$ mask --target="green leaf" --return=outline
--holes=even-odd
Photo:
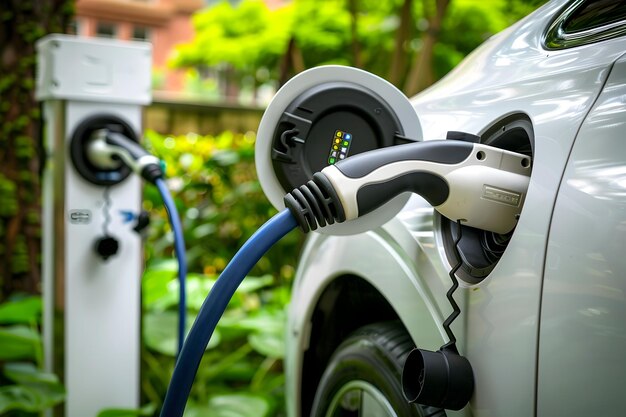
[[[189,274],[187,278],[187,308],[192,310],[199,311],[206,298],[216,281],[216,279],[200,274]],[[273,278],[270,274],[259,277],[246,277],[242,283],[236,291],[236,294],[245,294],[254,292],[262,288],[269,286],[273,284]],[[172,292],[169,296],[165,297],[160,301],[154,303],[154,306],[158,306],[162,307],[166,305],[165,300],[175,300],[168,306],[176,305],[178,298],[178,281],[168,283],[168,291]]]
[[[250,293],[269,286],[273,284],[274,280],[272,275],[267,274],[259,277],[247,276],[243,281],[237,290],[237,292],[242,293]]]
[[[32,364],[20,363],[14,363],[5,365],[5,375],[10,379],[20,384],[0,387],[0,414],[9,410],[21,410],[33,412],[38,412],[44,410],[62,402],[65,398],[65,392],[64,388],[58,381],[55,375],[49,374],[38,370]]]
[[[156,406],[151,403],[144,406],[139,409],[118,409],[114,408],[108,409],[103,410],[98,413],[97,417],[125,417],[148,416],[152,416],[156,410]]]
[[[161,269],[155,269],[149,268],[144,273],[142,280],[142,285],[143,305],[145,309],[152,310],[164,310],[178,303],[178,288],[176,280],[176,271],[172,271]],[[176,285],[176,289],[171,287]]]
[[[263,333],[253,333],[248,336],[248,341],[255,351],[261,354],[272,358],[281,359],[284,357],[285,351],[285,338],[283,332],[277,333],[272,333],[267,332]]]
[[[213,155],[213,159],[218,165],[223,166],[227,166],[236,164],[239,160],[239,156],[237,152],[226,150],[222,150],[220,151],[216,151]]]
[[[236,381],[248,384],[258,370],[258,364],[249,362],[248,360],[244,360],[233,364],[225,369],[219,372],[219,374],[213,377],[213,380]]]
[[[26,385],[30,383],[34,383],[55,384],[59,383],[58,377],[54,374],[45,372],[39,369],[33,363],[16,362],[14,363],[7,363],[4,367],[4,375],[14,382]]]
[[[173,273],[177,273],[178,269],[178,263],[176,259],[173,258],[169,259],[156,259],[152,261],[146,271],[167,271]]]
[[[28,297],[14,301],[9,301],[0,305],[0,324],[29,324],[39,322],[41,317],[42,304],[40,297]]]
[[[21,386],[12,385],[10,386],[6,386],[0,387],[0,414],[4,413],[11,410],[38,411],[38,404],[39,406],[37,395],[33,391]]]
[[[144,315],[143,328],[143,340],[147,347],[162,354],[170,356],[175,356],[177,352],[178,340],[178,316],[177,312],[171,311],[165,311],[161,312],[150,312]],[[219,343],[221,338],[218,330],[216,329],[211,338],[206,349],[210,349],[216,347]],[[195,315],[187,315],[186,335],[195,319]]]
[[[237,393],[212,396],[207,405],[203,405],[191,403],[187,405],[184,415],[184,417],[204,417],[208,416],[215,417],[266,417],[271,415],[273,407],[270,399],[264,396],[245,393]]]
[[[200,225],[193,229],[192,233],[194,238],[199,239],[205,238],[212,234],[218,229],[217,225],[210,223],[206,223]]]
[[[29,359],[35,357],[36,349],[41,342],[40,334],[33,329],[20,325],[5,327],[0,328],[0,360]]]
[[[236,330],[248,331],[258,333],[267,333],[265,332],[276,334],[285,332],[286,318],[284,311],[278,310],[262,309],[256,315],[245,317],[241,317],[238,315],[226,315],[220,320],[220,327]]]
[[[192,310],[199,311],[204,301],[217,279],[206,277],[208,276],[197,274],[189,274],[187,281],[187,308]],[[178,282],[175,287],[178,288]]]
[[[12,180],[0,173],[0,200],[2,203],[0,206],[0,216],[8,217],[16,214],[18,210],[17,189],[16,183]]]

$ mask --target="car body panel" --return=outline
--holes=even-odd
[[[570,416],[609,415],[623,415],[623,395],[626,384],[626,362],[623,355],[626,350],[626,251],[626,138],[626,58],[621,58],[614,66],[606,86],[580,129],[561,184],[550,229],[544,279],[539,351],[538,416],[566,415]]]
[[[289,353],[286,358],[286,369],[302,369],[302,353],[307,349],[311,318],[317,301],[329,282],[340,276],[353,275],[366,278],[386,299],[398,301],[396,311],[402,321],[420,321],[412,330],[421,334],[420,341],[423,346],[435,350],[443,343],[445,334],[442,327],[443,313],[438,307],[443,303],[432,301],[447,290],[438,279],[439,271],[435,271],[415,239],[398,219],[393,219],[383,228],[357,235],[339,237],[321,234],[312,234],[307,240],[298,270],[298,276],[292,292],[292,302],[289,309],[288,339],[299,343],[287,345]],[[289,409],[293,416],[300,404],[296,401],[300,394],[300,374],[288,373],[287,396]],[[431,217],[433,209],[428,209]],[[437,296],[433,296],[433,288]]]
[[[541,44],[542,32],[566,2],[556,1],[548,4],[510,28],[488,40],[441,81],[412,100],[420,120],[425,140],[444,138],[447,131],[462,131],[479,135],[499,120],[511,114],[525,115],[531,120],[534,130],[534,160],[530,186],[518,226],[500,262],[488,277],[476,285],[465,284],[455,295],[463,312],[453,327],[462,353],[468,357],[474,369],[476,384],[475,394],[464,415],[528,417],[535,414],[536,366],[542,281],[546,259],[547,238],[558,188],[578,131],[606,82],[612,66],[626,48],[624,37],[603,42],[602,48],[592,45],[558,51],[545,51]],[[299,265],[289,316],[289,328],[293,332],[288,339],[287,356],[288,412],[291,417],[300,416],[299,391],[302,356],[308,345],[307,331],[316,298],[330,281],[348,268],[381,290],[398,314],[417,345],[422,348],[435,349],[445,340],[440,323],[451,310],[444,293],[450,287],[449,265],[443,251],[437,218],[420,198],[412,198],[403,213],[379,230],[360,235],[344,237],[313,235],[309,237]],[[371,241],[385,249],[375,259],[370,257],[371,252],[362,252],[364,241]],[[340,247],[351,261],[342,261],[324,254],[332,253]],[[390,270],[403,271],[401,275],[391,275]]]

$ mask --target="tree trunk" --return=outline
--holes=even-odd
[[[400,88],[405,77],[406,65],[407,67],[406,59],[407,55],[405,46],[411,35],[411,25],[413,21],[412,14],[412,8],[413,0],[404,0],[399,12],[400,23],[396,33],[392,59],[388,76],[388,80],[393,84]]]
[[[305,69],[304,59],[301,51],[297,46],[295,38],[293,36],[290,40],[286,51],[280,62],[279,69],[279,87],[281,87],[295,74],[304,71]]]
[[[73,13],[73,0],[41,0],[33,1],[11,0],[0,0],[0,118],[2,125],[0,129],[0,300],[14,292],[38,293],[40,289],[40,227],[41,161],[43,157],[43,146],[40,131],[41,116],[38,102],[34,99],[36,54],[35,41],[46,34],[54,32],[64,32]]]
[[[239,88],[240,80],[236,71],[234,67],[230,64],[226,64],[223,74],[224,76],[224,90],[223,92],[226,102],[231,103],[238,103],[240,89]]]
[[[436,10],[434,14],[427,19],[429,23],[428,28],[423,34],[421,38],[422,42],[422,46],[411,69],[405,85],[404,91],[407,96],[411,96],[423,90],[434,82],[433,68],[433,55],[434,47],[437,41],[439,33],[441,29],[442,22],[450,2],[450,0],[436,0]]]
[[[360,45],[358,37],[358,0],[349,0],[348,3],[351,16],[351,31],[352,53],[352,58],[353,66],[358,68],[362,68],[362,62],[360,50]]]

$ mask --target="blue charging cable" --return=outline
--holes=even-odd
[[[175,366],[160,415],[162,417],[182,417],[196,373],[205,350],[218,322],[239,285],[262,256],[279,240],[298,225],[296,220],[288,210],[284,210],[273,217],[260,228],[255,233],[241,248],[226,267],[212,288],[204,302],[184,344]]]
[[[181,222],[175,204],[163,178],[163,169],[161,161],[155,156],[151,154],[138,143],[125,135],[109,128],[102,128],[94,131],[86,145],[86,153],[92,164],[108,169],[118,167],[120,161],[145,180],[156,185],[158,189],[167,212],[169,220],[174,236],[175,253],[179,266],[178,276],[179,282],[179,309],[177,354],[180,355],[184,341],[186,320],[186,282],[187,268],[185,246]]]
[[[186,278],[187,272],[186,253],[184,239],[181,222],[176,207],[175,203],[163,179],[159,177],[153,181],[160,193],[164,205],[166,209],[174,237],[174,247],[179,267],[178,276],[179,281],[178,338],[177,355],[180,356],[184,342],[186,322]]]

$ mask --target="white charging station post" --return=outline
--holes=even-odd
[[[103,114],[111,115],[123,121],[139,136],[142,125],[142,106],[151,102],[151,45],[146,43],[84,38],[53,34],[38,42],[37,98],[42,101],[47,157],[44,174],[43,232],[44,355],[47,368],[61,375],[66,388],[65,417],[93,417],[104,408],[135,407],[139,406],[140,366],[140,281],[142,265],[142,247],[140,238],[132,229],[129,213],[138,213],[141,206],[141,181],[134,174],[111,186],[96,185],[84,179],[77,171],[71,159],[69,148],[73,132],[85,119]],[[106,233],[120,242],[117,254],[104,261],[94,250],[95,242]]]

